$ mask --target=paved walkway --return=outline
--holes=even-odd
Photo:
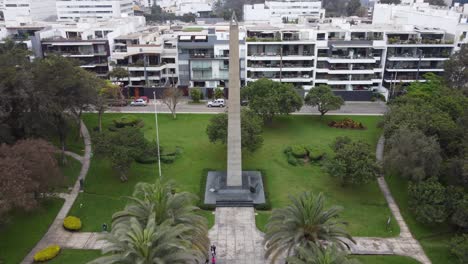
[[[378,179],[378,184],[388,204],[390,209],[400,228],[400,235],[395,238],[371,238],[359,237],[354,239],[357,241],[356,245],[351,245],[351,252],[354,254],[362,254],[366,255],[371,254],[388,254],[401,255],[411,257],[417,260],[423,264],[431,264],[431,262],[425,253],[419,242],[413,237],[406,223],[403,218],[397,205],[382,174]],[[385,143],[383,135],[379,140],[376,151],[376,157],[379,162],[383,162],[384,143]]]
[[[51,226],[49,228],[47,232],[43,237],[29,253],[22,262],[22,264],[29,264],[33,262],[33,257],[36,252],[52,244],[64,245],[60,243],[65,234],[71,234],[70,232],[66,232],[63,228],[63,220],[67,215],[78,195],[80,187],[79,180],[77,181],[74,186],[72,191],[69,195],[65,195],[65,201],[62,207]],[[91,142],[89,133],[86,127],[82,121],[81,124],[81,131],[85,144],[85,152],[84,157],[74,154],[70,156],[77,157],[82,164],[82,167],[78,179],[84,178],[85,178],[89,168],[90,163],[91,151]]]

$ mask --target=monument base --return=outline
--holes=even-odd
[[[258,171],[242,171],[242,186],[231,187],[226,185],[227,179],[227,172],[223,171],[209,171],[207,177],[205,192],[204,203],[207,205],[214,205],[218,207],[248,207],[265,203],[265,198],[262,177],[261,173]]]

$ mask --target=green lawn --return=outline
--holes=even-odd
[[[394,176],[387,176],[386,180],[394,197],[398,204],[402,214],[414,237],[419,240],[425,251],[428,256],[434,264],[442,264],[457,263],[456,258],[451,255],[449,251],[450,250],[449,245],[450,238],[453,234],[453,231],[448,224],[438,224],[434,226],[427,226],[417,222],[415,218],[409,209],[407,189],[408,187],[408,182],[400,177]]]
[[[60,209],[64,201],[63,199],[54,198],[52,199],[45,200],[40,208],[32,212],[13,212],[7,224],[3,226],[0,226],[0,261],[3,257],[4,264],[16,264],[20,262],[42,237],[47,231],[50,225]]]
[[[84,264],[97,258],[101,256],[101,251],[97,250],[82,250],[66,249],[62,249],[59,255],[55,258],[45,263],[50,264]]]
[[[352,117],[356,120],[362,122],[369,128],[365,130],[347,130],[328,128],[327,121],[344,118],[335,116],[327,116],[322,119],[317,116],[289,116],[278,118],[264,130],[264,146],[254,154],[243,152],[243,167],[247,170],[262,170],[266,176],[266,187],[270,195],[273,207],[280,207],[288,203],[288,196],[298,194],[303,191],[323,192],[327,196],[329,205],[337,204],[344,207],[343,219],[350,222],[349,230],[353,236],[378,236],[382,237],[395,236],[400,232],[396,224],[392,226],[393,233],[385,230],[386,219],[391,215],[384,198],[375,182],[364,186],[344,188],[334,179],[325,174],[318,165],[306,165],[302,167],[294,167],[288,164],[282,150],[290,144],[311,144],[323,148],[329,148],[329,144],[338,136],[348,135],[353,138],[367,141],[374,147],[381,132],[377,127],[380,117]],[[185,152],[174,164],[162,164],[163,178],[174,180],[182,190],[199,194],[202,173],[205,169],[226,170],[226,148],[222,144],[210,144],[205,133],[207,124],[212,115],[201,115],[179,114],[177,120],[172,120],[169,114],[159,115],[161,144],[168,147],[181,146]],[[105,160],[94,157],[85,185],[85,193],[80,194],[78,201],[74,205],[71,214],[76,215],[84,220],[83,231],[100,231],[102,223],[109,223],[112,213],[124,207],[125,201],[120,197],[131,195],[134,185],[140,181],[151,181],[156,177],[157,169],[156,165],[148,165],[134,164],[130,171],[129,182],[121,183],[109,163]],[[142,129],[149,141],[155,139],[154,116],[150,114],[136,114],[146,122]],[[87,114],[83,118],[90,130],[97,125],[97,115]],[[123,114],[105,114],[103,122],[105,128],[116,118]]]
[[[353,256],[352,258],[359,260],[361,264],[418,264],[419,262],[411,258],[403,256],[392,256],[394,255],[386,256],[370,255],[366,255],[364,256]],[[434,262],[434,264],[438,264],[436,263]]]
[[[60,169],[65,178],[64,189],[68,189],[69,187],[73,187],[78,177],[81,170],[82,164],[74,158],[67,156],[67,163],[64,165],[60,165]]]
[[[83,156],[85,147],[83,139],[80,137],[79,132],[79,128],[76,123],[72,122],[70,122],[70,128],[69,133],[67,136],[66,141],[65,139],[66,150],[76,153]],[[54,130],[53,133],[49,139],[55,146],[60,147],[60,143],[58,138],[55,134]],[[88,125],[88,129],[91,133],[94,127],[89,127]]]

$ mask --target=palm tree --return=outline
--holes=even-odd
[[[354,259],[348,259],[346,251],[341,250],[334,245],[326,247],[319,247],[314,244],[312,244],[306,247],[301,246],[296,249],[296,256],[288,257],[287,260],[289,264],[359,264],[360,262]]]
[[[142,264],[158,264],[169,263],[182,264],[189,263],[194,260],[194,255],[190,247],[190,243],[180,238],[187,228],[181,225],[173,226],[168,222],[164,222],[159,225],[156,224],[154,214],[148,218],[147,224],[143,225],[135,218],[130,218],[129,223],[120,223],[114,226],[111,233],[103,235],[101,239],[107,241],[101,252],[106,255],[88,263],[89,264],[137,263]]]
[[[206,259],[209,245],[208,230],[207,219],[196,212],[201,209],[195,206],[197,199],[195,195],[185,192],[176,192],[172,183],[164,183],[158,180],[153,184],[147,183],[137,183],[132,197],[129,197],[130,203],[121,211],[114,214],[112,220],[112,227],[122,224],[128,224],[131,218],[135,218],[142,226],[146,225],[150,215],[153,215],[156,226],[166,222],[173,226],[185,226],[185,231],[179,236],[190,243],[192,248],[196,250],[199,259]]]
[[[273,263],[280,255],[286,253],[288,257],[299,246],[309,246],[312,244],[322,247],[327,243],[332,243],[337,244],[339,248],[344,248],[346,239],[354,242],[351,236],[342,227],[348,223],[337,220],[339,214],[343,208],[335,206],[328,209],[324,209],[324,197],[322,193],[316,196],[309,192],[305,192],[299,196],[290,198],[292,203],[284,208],[274,210],[266,226],[267,230],[265,236],[264,242],[266,246],[266,258],[271,257]]]

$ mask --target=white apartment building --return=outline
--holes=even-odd
[[[156,4],[162,8],[165,12],[173,13],[178,16],[182,16],[182,15],[190,13],[197,14],[204,13],[208,13],[212,11],[216,0],[156,0]]]
[[[55,20],[57,16],[57,12],[55,6],[56,0],[3,0],[3,4],[4,8],[3,12],[4,14],[5,23],[29,23],[33,21],[42,20]]]
[[[99,20],[106,20],[112,18],[116,18],[133,16],[133,0],[57,0],[56,5],[57,15],[59,21],[79,21],[80,19],[95,18]]]
[[[270,0],[272,1],[267,1],[263,4],[244,5],[243,9],[244,13],[244,21],[251,22],[264,22],[272,24],[283,23],[302,23],[319,20],[325,18],[325,11],[321,5],[321,1],[311,0]]]

